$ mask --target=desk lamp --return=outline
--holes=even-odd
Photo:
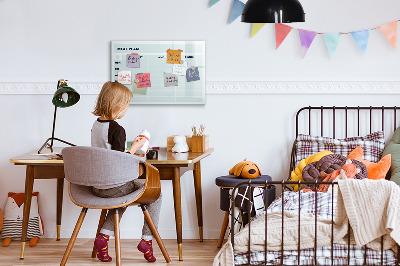
[[[303,8],[301,4],[298,0],[249,0],[245,5],[242,14],[241,21],[249,23],[282,23],[301,22],[305,22],[305,16]]]
[[[60,79],[57,85],[57,89],[52,98],[52,102],[55,107],[54,113],[53,124],[52,134],[51,138],[48,138],[39,150],[38,153],[39,155],[43,149],[43,148],[48,147],[53,153],[53,141],[56,140],[74,147],[75,145],[63,140],[54,137],[56,117],[57,109],[58,107],[63,108],[72,106],[78,102],[80,98],[79,93],[75,90],[67,85],[67,80]],[[49,145],[49,140],[51,142]]]

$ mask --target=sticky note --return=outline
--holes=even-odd
[[[181,56],[182,50],[174,50],[168,49],[167,52],[167,63],[176,64],[180,64],[181,58]]]
[[[170,73],[165,73],[164,76],[164,86],[167,87],[174,86],[178,86],[178,76],[174,74]]]
[[[191,68],[188,68],[186,72],[187,83],[188,82],[200,80],[199,71],[198,72],[198,67],[193,68],[195,69]]]
[[[132,92],[134,94],[146,95],[147,93],[147,87],[139,88],[138,88],[136,83],[133,83]]]
[[[150,73],[138,73],[137,75],[136,73],[136,78],[139,82],[135,84],[137,84],[137,88],[150,87],[151,87],[150,77]]]
[[[140,68],[140,55],[136,53],[131,53],[133,54],[127,54],[126,57],[126,66],[130,68]]]
[[[131,84],[132,82],[132,80],[131,71],[118,71],[118,82],[122,84]]]
[[[174,64],[173,67],[173,72],[171,73],[178,75],[184,76],[186,72],[187,66],[187,62],[182,63],[184,64]]]

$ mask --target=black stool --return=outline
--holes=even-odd
[[[229,220],[230,210],[230,201],[229,197],[230,189],[233,189],[237,184],[251,180],[252,181],[261,181],[265,182],[266,180],[273,181],[271,177],[267,175],[263,175],[258,177],[254,179],[247,179],[230,175],[225,176],[216,177],[215,181],[216,185],[220,187],[220,209],[225,212],[225,216],[223,221],[220,235],[217,247],[220,248],[224,239]],[[267,206],[275,200],[275,186],[271,186],[268,188],[268,193]],[[258,186],[253,186],[256,187]]]

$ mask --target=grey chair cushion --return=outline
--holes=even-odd
[[[143,190],[144,186],[137,190],[132,193],[125,196],[112,198],[103,198],[96,196],[92,193],[92,187],[88,186],[79,185],[70,183],[70,196],[77,204],[85,206],[94,207],[100,207],[100,208],[116,206],[129,202],[136,198]],[[145,180],[137,180],[134,182],[145,182]]]

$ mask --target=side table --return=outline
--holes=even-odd
[[[241,178],[233,175],[228,175],[226,176],[221,176],[216,178],[215,181],[216,185],[220,187],[220,209],[225,212],[224,220],[223,221],[219,239],[217,246],[219,248],[221,247],[223,242],[226,231],[228,225],[230,212],[230,190],[240,183],[243,182],[249,181],[250,179]],[[268,197],[266,206],[269,206],[275,199],[275,186],[271,185],[268,189]],[[251,179],[253,181],[272,181],[271,177],[267,175],[262,175],[254,179]]]

